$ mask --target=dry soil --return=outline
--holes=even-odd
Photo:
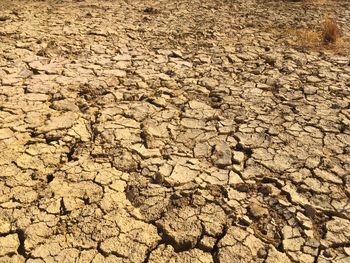
[[[178,0],[123,0],[107,1],[88,0],[36,1],[0,1],[0,262],[136,262],[201,262],[257,262],[274,263],[303,262],[307,263],[350,262],[350,59],[345,50],[337,50],[330,47],[306,48],[292,32],[299,30],[320,30],[319,26],[326,15],[335,15],[345,39],[349,36],[350,16],[350,1]]]

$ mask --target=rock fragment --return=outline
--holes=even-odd
[[[11,130],[12,129],[6,128],[2,128],[4,129],[0,129],[0,140],[11,138],[14,134]]]
[[[350,239],[350,224],[349,220],[337,217],[333,217],[330,221],[328,221],[326,225],[327,231],[326,237],[325,239],[333,244],[344,243],[348,242]]]
[[[214,150],[211,158],[212,158],[213,163],[218,167],[220,168],[224,168],[232,164],[232,152],[229,146],[226,142],[219,142],[214,146]]]
[[[5,256],[9,254],[16,254],[17,252],[17,250],[20,244],[20,242],[17,234],[8,234],[10,235],[2,236],[0,238],[0,256]]]
[[[172,184],[178,185],[176,184],[182,184],[190,182],[194,180],[199,174],[199,172],[187,166],[179,164],[176,164],[172,172],[168,178],[165,178],[165,180]]]

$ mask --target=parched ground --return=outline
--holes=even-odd
[[[320,30],[319,23],[329,14],[336,17],[345,37],[349,36],[350,18],[350,1],[317,1],[313,2],[246,0],[123,0],[38,1],[0,0],[0,262],[155,262],[221,262],[310,263],[350,263],[350,58],[346,51],[329,48],[306,48],[300,45],[301,36],[293,33],[299,30]]]

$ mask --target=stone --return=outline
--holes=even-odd
[[[219,241],[218,246],[219,249],[217,257],[220,262],[230,262],[230,258],[235,262],[253,262],[257,260],[256,262],[263,262],[259,261],[261,257],[257,259],[259,252],[263,254],[261,250],[263,248],[264,244],[257,238],[244,229],[237,227],[230,227],[228,230],[226,235]]]
[[[312,86],[308,85],[304,87],[304,93],[307,95],[312,95],[317,93],[317,88],[316,86]]]
[[[235,151],[233,151],[233,157],[234,161],[239,162],[237,163],[242,164],[244,162],[245,156],[243,152]]]
[[[294,238],[286,239],[283,240],[283,246],[285,250],[290,251],[300,251],[302,246],[303,246],[305,240],[303,238],[299,237],[298,238]]]
[[[6,139],[11,138],[14,134],[11,129],[7,128],[2,128],[4,129],[0,129],[0,140],[2,140]]]
[[[258,219],[262,217],[264,217],[268,215],[269,214],[268,209],[261,206],[260,204],[254,202],[249,205],[249,211],[252,216]]]
[[[55,101],[52,103],[52,107],[57,110],[64,111],[69,111],[76,112],[80,109],[78,107],[73,100],[64,99],[66,100],[61,100]]]
[[[159,149],[148,149],[142,144],[136,144],[132,146],[131,149],[135,151],[139,154],[144,158],[159,157],[161,156]]]
[[[116,56],[112,58],[112,60],[117,61],[129,61],[131,60],[131,56],[128,54],[120,54],[116,55]]]
[[[167,215],[157,222],[158,227],[162,230],[163,235],[171,240],[172,240],[173,246],[178,250],[182,250],[192,248],[196,246],[198,240],[201,235],[202,231],[202,226],[200,220],[195,216],[196,210],[194,210],[189,207],[184,207],[177,211],[167,213]]]
[[[216,166],[220,168],[224,168],[232,164],[232,152],[229,146],[226,142],[219,142],[215,144],[213,154],[211,158],[213,162]]]
[[[168,178],[165,178],[166,181],[173,184],[182,184],[187,183],[194,180],[199,174],[199,171],[194,170],[186,166],[178,164],[176,164],[172,172]]]
[[[337,217],[333,217],[331,220],[326,223],[326,227],[327,231],[325,239],[333,244],[344,243],[348,242],[350,239],[350,221],[348,220]]]
[[[152,263],[156,263],[161,262],[165,260],[170,263],[183,262],[208,263],[214,263],[210,254],[202,251],[198,249],[193,249],[186,251],[176,253],[172,247],[170,246],[160,245],[157,249],[151,252],[148,262]]]
[[[213,249],[216,243],[216,239],[213,237],[208,236],[204,236],[200,241],[199,246],[203,247],[205,251],[209,251]]]
[[[308,76],[306,80],[308,81],[306,82],[312,83],[316,83],[321,82],[321,79],[317,78],[319,77],[313,76]]]
[[[266,259],[268,254],[268,252],[265,248],[261,248],[259,249],[257,254],[258,258]]]
[[[7,219],[0,217],[0,234],[5,234],[10,232],[11,228],[11,224]]]
[[[230,171],[229,174],[229,182],[230,186],[232,184],[241,184],[245,182],[241,179],[240,175],[232,171]]]
[[[76,119],[76,113],[70,112],[66,112],[59,116],[54,116],[49,119],[46,123],[46,125],[38,128],[38,131],[44,133],[56,130],[68,129],[72,127]]]
[[[126,76],[126,71],[118,69],[113,69],[111,70],[104,70],[103,73],[106,77],[107,76],[119,77],[121,78]]]
[[[17,234],[8,234],[10,235],[2,236],[0,238],[0,256],[4,256],[8,254],[16,254],[17,252],[17,250],[20,244],[19,239]]]
[[[271,245],[268,253],[268,257],[267,257],[265,262],[268,263],[278,263],[282,262],[286,263],[290,263],[292,262],[288,257],[287,255],[282,253],[278,251],[273,247]]]
[[[324,180],[337,184],[341,184],[344,182],[339,177],[332,173],[328,171],[324,170],[323,170],[316,168],[314,171],[315,175],[318,177],[323,179]]]

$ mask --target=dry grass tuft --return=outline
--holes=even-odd
[[[333,51],[337,53],[348,53],[350,49],[350,39],[342,36],[340,28],[337,22],[333,17],[327,16],[318,28],[313,30],[309,29],[290,29],[285,32],[289,35],[290,44],[296,44],[297,46],[311,49],[316,50],[326,50]]]
[[[338,25],[336,21],[333,17],[326,17],[323,23],[322,30],[322,39],[325,44],[331,44],[331,43],[335,44],[340,37],[340,30]]]
[[[315,31],[309,30],[299,29],[301,30],[291,30],[292,35],[295,35],[297,38],[300,45],[306,47],[311,48],[315,47],[320,46],[320,33]]]

